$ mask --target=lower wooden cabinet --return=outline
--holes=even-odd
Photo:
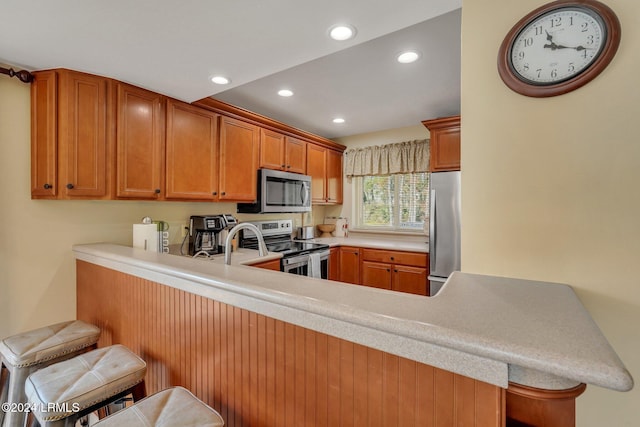
[[[256,263],[251,265],[252,267],[256,267],[266,269],[277,271],[280,271],[280,259],[274,259],[276,260],[272,260]]]
[[[345,246],[339,247],[339,281],[354,284],[360,284],[360,248]]]
[[[340,260],[345,260],[346,265],[340,264],[340,281],[372,287],[422,295],[428,295],[428,253],[423,253],[348,247],[341,247]],[[359,262],[358,266],[354,265]]]
[[[330,248],[329,263],[329,269],[328,276],[329,280],[333,280],[338,281],[340,280],[340,265],[339,261],[340,259],[339,252],[339,247]]]

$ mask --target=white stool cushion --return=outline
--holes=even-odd
[[[0,352],[5,362],[16,367],[26,367],[42,363],[95,344],[100,336],[100,329],[96,326],[77,320],[64,322],[11,336],[0,341]]]
[[[140,401],[130,407],[119,411],[93,425],[97,427],[178,427],[217,427],[224,426],[224,420],[216,411],[194,396],[191,392],[181,387],[173,387],[159,392]]]
[[[40,411],[33,411],[38,421],[51,421],[65,418],[80,410],[90,407],[134,386],[143,380],[146,372],[146,363],[140,358],[123,345],[113,345],[88,352],[71,359],[51,365],[32,374],[26,379],[25,390],[28,402],[34,407],[44,409]],[[48,407],[49,404],[57,404],[55,408]]]

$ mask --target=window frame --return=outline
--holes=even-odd
[[[363,210],[362,195],[365,176],[354,176],[352,179],[352,210],[353,214],[352,229],[358,231],[388,233],[424,234],[429,222],[429,211],[427,202],[427,209],[425,213],[425,220],[422,227],[416,228],[403,227],[399,226],[400,222],[400,211],[398,202],[393,205],[392,220],[393,225],[389,226],[369,226],[362,223],[363,215]],[[400,187],[399,183],[400,179],[400,175],[410,175],[416,173],[424,173],[428,176],[430,172],[415,172],[411,173],[387,175],[397,181],[394,184],[394,199],[399,200]],[[429,200],[429,194],[426,194],[427,200]],[[429,185],[426,192],[429,193]]]

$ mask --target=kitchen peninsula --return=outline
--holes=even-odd
[[[436,297],[430,298],[298,276],[284,277],[283,273],[149,252],[111,244],[75,245],[77,267],[78,319],[93,322],[103,330],[100,346],[122,342],[143,357],[149,365],[147,380],[149,392],[174,384],[185,385],[223,414],[228,425],[285,425],[339,425],[343,416],[353,419],[353,426],[362,424],[355,418],[379,420],[382,425],[424,425],[427,418],[437,425],[456,425],[453,420],[476,419],[475,425],[500,425],[505,416],[510,417],[509,390],[534,388],[540,392],[573,394],[568,411],[573,412],[574,399],[588,383],[624,392],[634,387],[632,378],[569,286],[514,279],[455,273]],[[565,420],[553,425],[573,425]]]

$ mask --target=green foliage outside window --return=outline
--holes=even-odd
[[[416,173],[385,176],[368,176],[362,177],[362,186],[361,225],[365,227],[379,228],[421,229],[428,216],[428,173]]]

